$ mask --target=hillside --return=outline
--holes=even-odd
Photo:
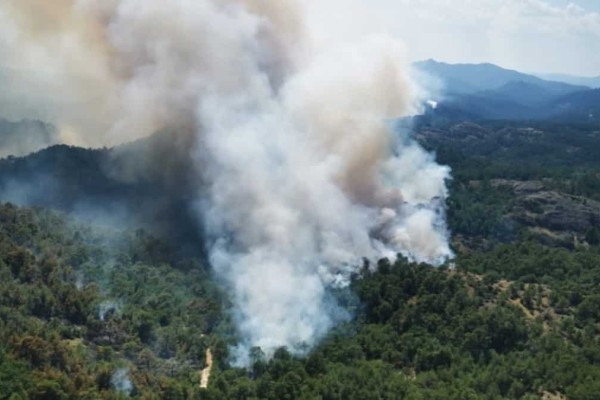
[[[511,81],[500,87],[479,92],[476,95],[483,97],[490,97],[518,104],[525,107],[534,107],[542,105],[547,101],[546,99],[554,97],[556,95],[552,91],[547,89],[540,85],[523,81]]]
[[[600,222],[599,127],[592,125],[501,123],[457,123],[432,125],[420,118],[415,127],[415,137],[454,169],[448,213],[457,259],[438,269],[404,260],[380,261],[376,270],[366,265],[348,289],[331,292],[351,313],[353,319],[337,328],[306,357],[296,357],[281,348],[270,361],[256,347],[250,369],[232,368],[228,362],[237,335],[229,320],[227,291],[223,291],[198,256],[183,252],[144,231],[95,226],[89,214],[86,222],[60,213],[5,204],[0,207],[0,265],[2,300],[0,307],[0,399],[16,395],[25,398],[120,398],[283,399],[538,399],[564,395],[573,400],[592,399],[600,388],[600,358],[596,352],[600,329],[599,300],[595,289],[600,263]],[[59,146],[26,158],[1,161],[0,168],[5,179],[13,173],[27,180],[52,164],[71,193],[97,200],[107,195],[128,198],[125,183],[114,180],[101,166],[110,153],[129,158],[141,149],[148,155],[154,141],[171,140],[168,133],[114,150],[87,150]],[[144,182],[151,194],[157,192],[171,174],[130,174],[132,189]],[[199,387],[208,347],[214,363],[206,389]],[[83,177],[95,174],[94,180],[114,189],[92,192]]]
[[[53,146],[24,157],[13,157],[0,160],[0,200],[27,206],[48,207],[68,212],[87,220],[102,221],[103,225],[120,227],[147,228],[182,247],[197,253],[202,251],[197,244],[200,240],[200,231],[197,219],[190,209],[192,200],[196,195],[196,180],[189,172],[191,136],[169,132],[161,132],[149,138],[110,149],[86,149],[62,145]]]
[[[597,90],[593,90],[588,87],[541,79],[535,76],[501,68],[492,64],[448,64],[430,60],[414,64],[416,69],[423,72],[440,87],[439,93],[431,93],[438,101],[438,108],[428,111],[438,118],[456,120],[464,117],[480,120],[525,120],[586,121],[593,122],[598,120],[598,99]]]
[[[550,111],[554,116],[554,118],[562,120],[574,120],[596,122],[600,120],[600,88],[588,91],[576,92],[559,98],[549,104]]]
[[[600,92],[595,78],[541,77],[524,71],[563,71],[594,75],[600,74],[600,0],[402,0],[396,1],[208,0],[0,0],[0,400],[600,400]],[[431,59],[411,64],[416,57],[499,63],[452,64]]]
[[[582,85],[573,85],[565,83],[542,79],[535,76],[504,68],[489,63],[479,64],[451,64],[440,62],[433,60],[426,60],[414,64],[414,68],[427,73],[431,76],[440,80],[443,85],[444,92],[451,95],[460,94],[472,94],[483,91],[497,89],[514,82],[521,82],[532,85],[536,85],[548,92],[554,95],[563,95],[576,91],[589,89],[589,87]]]
[[[454,221],[453,231],[471,237],[478,236],[487,238],[499,235],[515,238],[520,227],[529,227],[531,232],[548,240],[571,245],[575,241],[584,241],[584,237],[592,230],[597,229],[600,218],[600,177],[598,173],[600,158],[596,150],[600,144],[600,130],[597,125],[570,125],[550,123],[507,123],[493,122],[477,124],[469,122],[455,123],[442,127],[434,127],[423,122],[416,133],[423,144],[436,152],[440,160],[453,166],[454,180],[453,184],[455,196],[451,201],[462,210],[458,215],[451,205],[449,212],[450,221]],[[469,213],[460,217],[461,221],[455,221],[454,216]],[[478,199],[477,204],[470,204],[473,198]]]
[[[227,303],[210,279],[207,269],[198,261],[177,258],[164,244],[141,231],[134,232],[100,229],[69,219],[65,215],[44,210],[20,209],[10,204],[2,204],[0,208],[0,371],[0,399],[122,398],[128,395],[145,398],[158,392],[163,399],[181,391],[182,382],[190,382],[203,367],[205,349],[210,343],[215,353],[222,359],[217,339],[211,334],[222,319],[222,309]]]
[[[571,251],[544,247],[531,242],[499,246],[490,252],[460,253],[455,270],[412,264],[401,258],[393,264],[381,260],[375,273],[366,269],[354,280],[351,291],[335,293],[355,315],[353,321],[338,328],[306,358],[296,358],[281,348],[270,361],[256,348],[249,371],[227,367],[227,327],[220,310],[226,302],[200,263],[170,258],[168,251],[156,252],[158,242],[139,233],[99,232],[54,213],[0,206],[1,235],[0,264],[1,281],[0,330],[0,396],[37,399],[72,398],[135,398],[270,399],[295,398],[360,399],[464,399],[466,394],[474,398],[540,398],[547,393],[562,393],[575,400],[592,398],[598,388],[588,382],[600,379],[596,349],[599,299],[589,281],[599,275],[600,248]],[[199,387],[207,345],[216,359],[207,390]]]
[[[537,74],[535,75],[543,79],[567,83],[569,84],[586,86],[592,88],[600,88],[600,76],[594,77],[588,77],[576,76],[565,74]]]

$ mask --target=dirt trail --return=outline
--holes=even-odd
[[[542,400],[567,400],[567,397],[560,393],[553,393],[546,391],[545,390],[542,394]]]
[[[522,303],[521,299],[515,299],[513,300],[509,300],[512,304],[520,308],[524,313],[528,319],[534,319],[535,317],[535,315]]]
[[[212,353],[210,348],[207,348],[206,353],[206,367],[201,371],[200,376],[200,387],[203,388],[207,388],[209,383],[210,376],[213,364],[213,358]]]

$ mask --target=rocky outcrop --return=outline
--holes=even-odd
[[[533,228],[535,232],[561,238],[572,237],[583,239],[589,230],[600,228],[600,202],[583,197],[575,196],[551,189],[547,183],[542,181],[515,181],[498,179],[491,182],[493,186],[508,186],[512,188],[516,197],[515,203],[510,212],[510,217],[526,227]]]

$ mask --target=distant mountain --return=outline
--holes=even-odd
[[[548,99],[558,98],[564,94],[559,95],[545,87],[536,83],[521,81],[511,81],[496,89],[482,91],[475,94],[475,96],[493,99],[500,101],[510,102],[528,107],[535,107],[547,103]]]
[[[598,121],[598,94],[587,87],[546,80],[516,71],[506,69],[490,64],[450,64],[429,60],[415,63],[415,68],[435,80],[443,89],[436,109],[427,111],[428,117],[441,119],[442,121],[462,119],[491,120],[498,119],[535,120],[552,119],[574,121]]]
[[[481,93],[469,95],[457,95],[442,101],[438,107],[444,107],[456,115],[470,115],[470,119],[478,120],[485,119],[515,119],[519,120],[526,119],[536,119],[539,115],[537,108],[528,106],[521,103],[506,99],[501,96],[495,96],[488,93],[481,92]]]
[[[440,102],[435,109],[427,109],[424,118],[441,123],[452,121],[467,120],[545,120],[553,121],[596,123],[600,122],[600,89],[591,89],[584,91],[576,92],[547,101],[538,103],[531,99],[529,104],[524,104],[525,100],[513,100],[496,96],[491,92],[482,92],[472,95],[457,95]]]
[[[537,74],[535,75],[543,79],[548,80],[567,83],[569,84],[586,86],[590,88],[600,88],[600,76],[594,77],[585,77],[563,74]]]
[[[575,120],[593,122],[600,122],[600,89],[594,89],[570,94],[557,99],[548,105],[548,112],[553,119],[566,120],[574,121]]]
[[[473,94],[482,91],[498,89],[512,82],[520,82],[538,85],[542,89],[554,95],[563,95],[576,91],[588,89],[587,87],[567,84],[562,82],[548,81],[535,76],[504,68],[489,63],[479,64],[450,64],[433,60],[426,60],[414,64],[415,68],[439,80],[443,87],[445,93],[450,94]]]

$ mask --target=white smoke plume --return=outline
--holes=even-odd
[[[99,320],[104,321],[109,314],[120,314],[123,307],[122,301],[105,300],[100,303],[98,307],[98,316]]]
[[[250,346],[260,346],[268,355],[282,345],[299,354],[319,339],[345,315],[328,297],[329,288],[348,286],[351,274],[362,265],[362,258],[394,257],[399,252],[417,261],[439,263],[451,255],[443,216],[449,168],[437,165],[433,157],[403,134],[392,130],[393,119],[414,113],[416,88],[409,77],[404,45],[385,35],[366,36],[352,41],[332,40],[333,35],[321,39],[308,15],[327,20],[318,10],[320,2],[240,0],[61,0],[48,6],[43,0],[9,0],[0,4],[0,19],[11,22],[3,28],[11,37],[0,42],[0,50],[10,49],[13,69],[32,64],[36,85],[52,82],[70,97],[88,99],[73,106],[55,105],[51,112],[73,141],[111,143],[146,135],[163,126],[176,126],[196,132],[195,165],[202,177],[198,187],[198,208],[207,238],[207,248],[213,268],[232,290],[238,327],[243,339],[237,356],[242,365]],[[44,11],[55,21],[36,21]],[[33,65],[38,61],[49,62],[44,69]]]
[[[112,373],[110,382],[113,389],[127,396],[129,396],[133,390],[133,385],[130,379],[129,374],[129,368],[118,368]]]

